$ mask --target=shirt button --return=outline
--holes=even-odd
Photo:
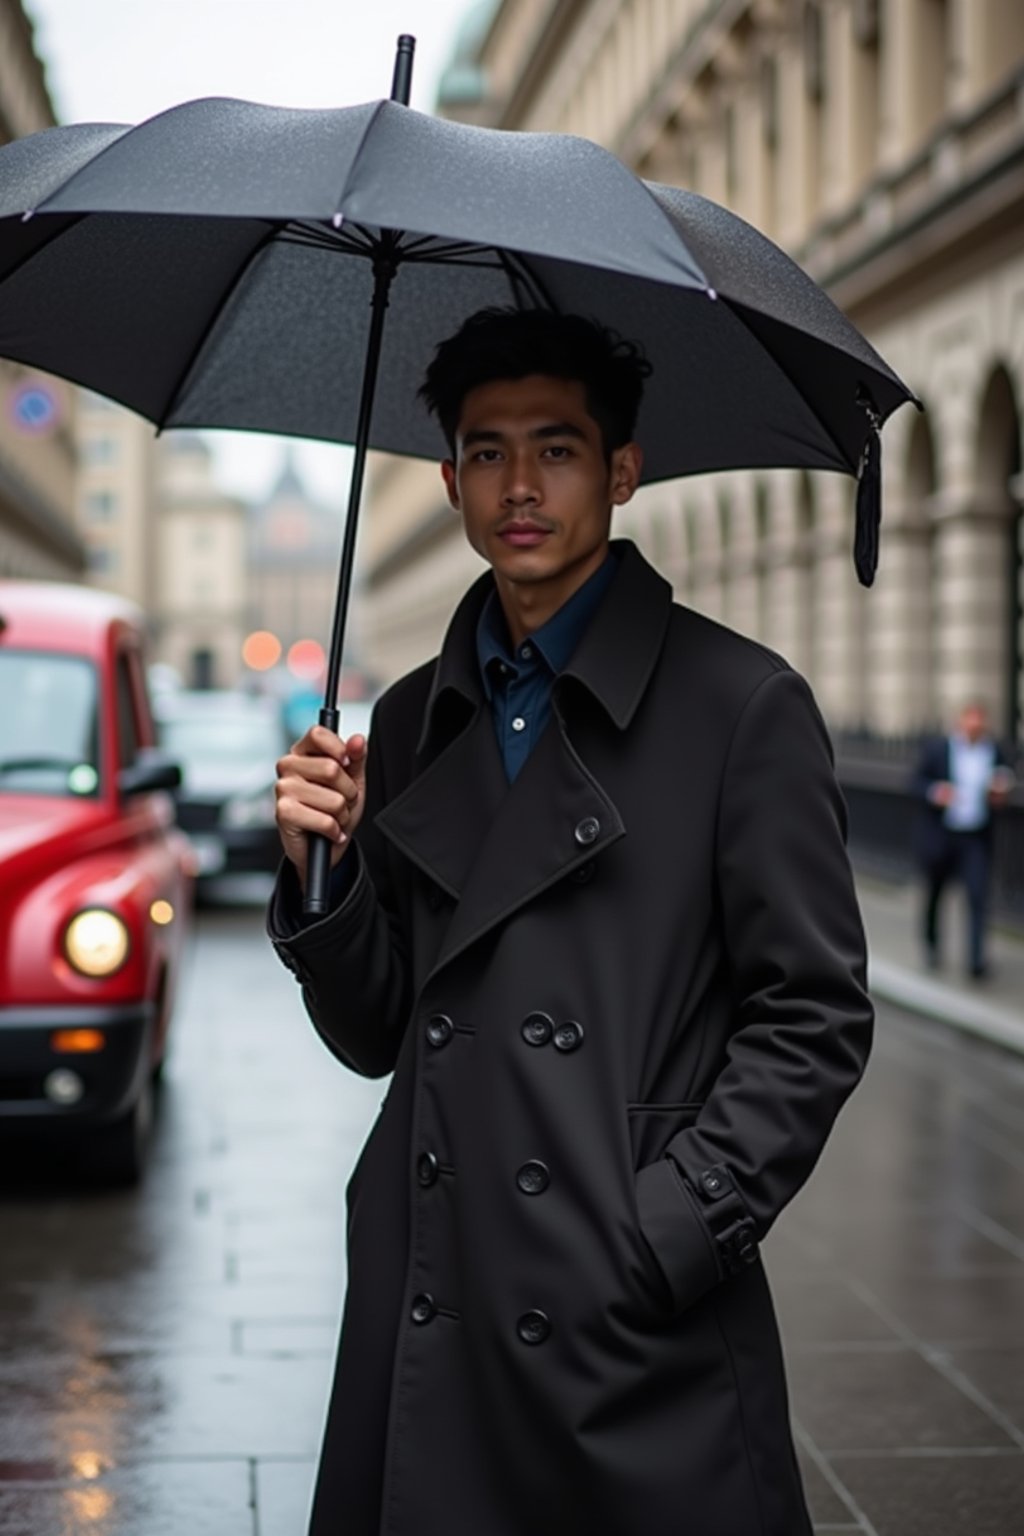
[[[542,1161],[532,1160],[523,1165],[517,1172],[516,1181],[519,1190],[526,1195],[538,1195],[546,1190],[550,1183],[550,1174],[546,1165]]]
[[[551,1040],[554,1027],[552,1019],[543,1012],[536,1011],[527,1015],[521,1026],[521,1033],[527,1044],[536,1047],[544,1046]]]
[[[595,817],[590,816],[582,818],[574,830],[574,836],[577,843],[583,846],[591,844],[596,840],[600,832],[600,823]]]
[[[426,1038],[429,1045],[436,1049],[442,1048],[448,1044],[454,1035],[454,1026],[450,1018],[442,1014],[438,1014],[431,1017],[426,1028]]]
[[[432,1321],[436,1314],[436,1305],[432,1296],[428,1293],[421,1293],[414,1298],[411,1306],[410,1315],[413,1323],[421,1326]]]
[[[417,1164],[417,1176],[420,1187],[429,1188],[437,1181],[439,1169],[437,1157],[431,1152],[426,1152],[420,1155]]]
[[[516,716],[511,723],[513,731],[520,732],[526,728],[526,720],[520,716]]]
[[[544,1342],[549,1338],[551,1331],[551,1325],[548,1316],[542,1311],[534,1309],[527,1312],[518,1319],[516,1328],[519,1339],[524,1343],[530,1345],[536,1345]]]
[[[521,647],[520,654],[521,658],[528,661],[533,658],[533,649],[529,644],[525,644]]]
[[[582,1044],[584,1032],[582,1027],[577,1021],[567,1021],[555,1030],[553,1040],[555,1048],[561,1052],[568,1053],[576,1050]]]

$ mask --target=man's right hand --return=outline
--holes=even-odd
[[[333,870],[344,854],[360,821],[365,799],[366,737],[356,734],[344,741],[326,727],[314,725],[277,764],[276,820],[285,856],[294,864],[301,888],[305,891],[309,833],[320,833],[331,842],[331,866]]]

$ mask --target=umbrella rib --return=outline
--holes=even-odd
[[[522,283],[536,308],[545,308],[553,313],[557,313],[558,309],[546,287],[519,253],[499,249],[497,253],[518,302],[518,285]]]
[[[821,428],[836,451],[848,473],[854,474],[857,468],[856,461],[851,461],[829,425],[806,395],[788,370],[768,348],[741,312],[744,307],[737,301],[723,300],[723,296],[719,293],[718,300],[726,303],[728,309],[744,327],[786,380]],[[785,325],[785,322],[778,321],[774,323]],[[786,326],[791,330],[795,328]]]
[[[23,266],[37,257],[39,253],[89,216],[86,212],[69,215],[49,214],[42,217],[47,221],[53,221],[57,226],[48,233],[40,244],[34,246],[23,254],[22,257],[0,275],[0,286],[17,274]]]
[[[156,422],[158,431],[162,430],[180,398],[213,329],[223,313],[225,308],[254,262],[274,240],[279,232],[271,226],[250,251],[246,259],[234,274],[232,280],[216,304],[184,367],[180,370],[176,383],[170,392],[167,403]]]
[[[346,232],[330,230],[321,225],[293,221],[283,227],[277,237],[282,242],[310,248],[333,250],[340,249],[353,254],[373,254],[373,244],[355,239]]]

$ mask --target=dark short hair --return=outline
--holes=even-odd
[[[546,311],[491,307],[471,315],[455,334],[439,344],[418,394],[437,417],[453,455],[457,428],[464,400],[473,389],[494,381],[519,379],[536,374],[582,383],[589,413],[599,426],[606,455],[632,440],[645,381],[652,371],[639,345],[584,316]]]

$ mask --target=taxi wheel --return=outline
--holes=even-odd
[[[127,1114],[117,1121],[103,1128],[91,1139],[89,1163],[94,1176],[105,1185],[117,1187],[131,1187],[139,1182],[145,1169],[152,1125],[154,1102],[153,1083],[147,1074],[135,1103]]]

